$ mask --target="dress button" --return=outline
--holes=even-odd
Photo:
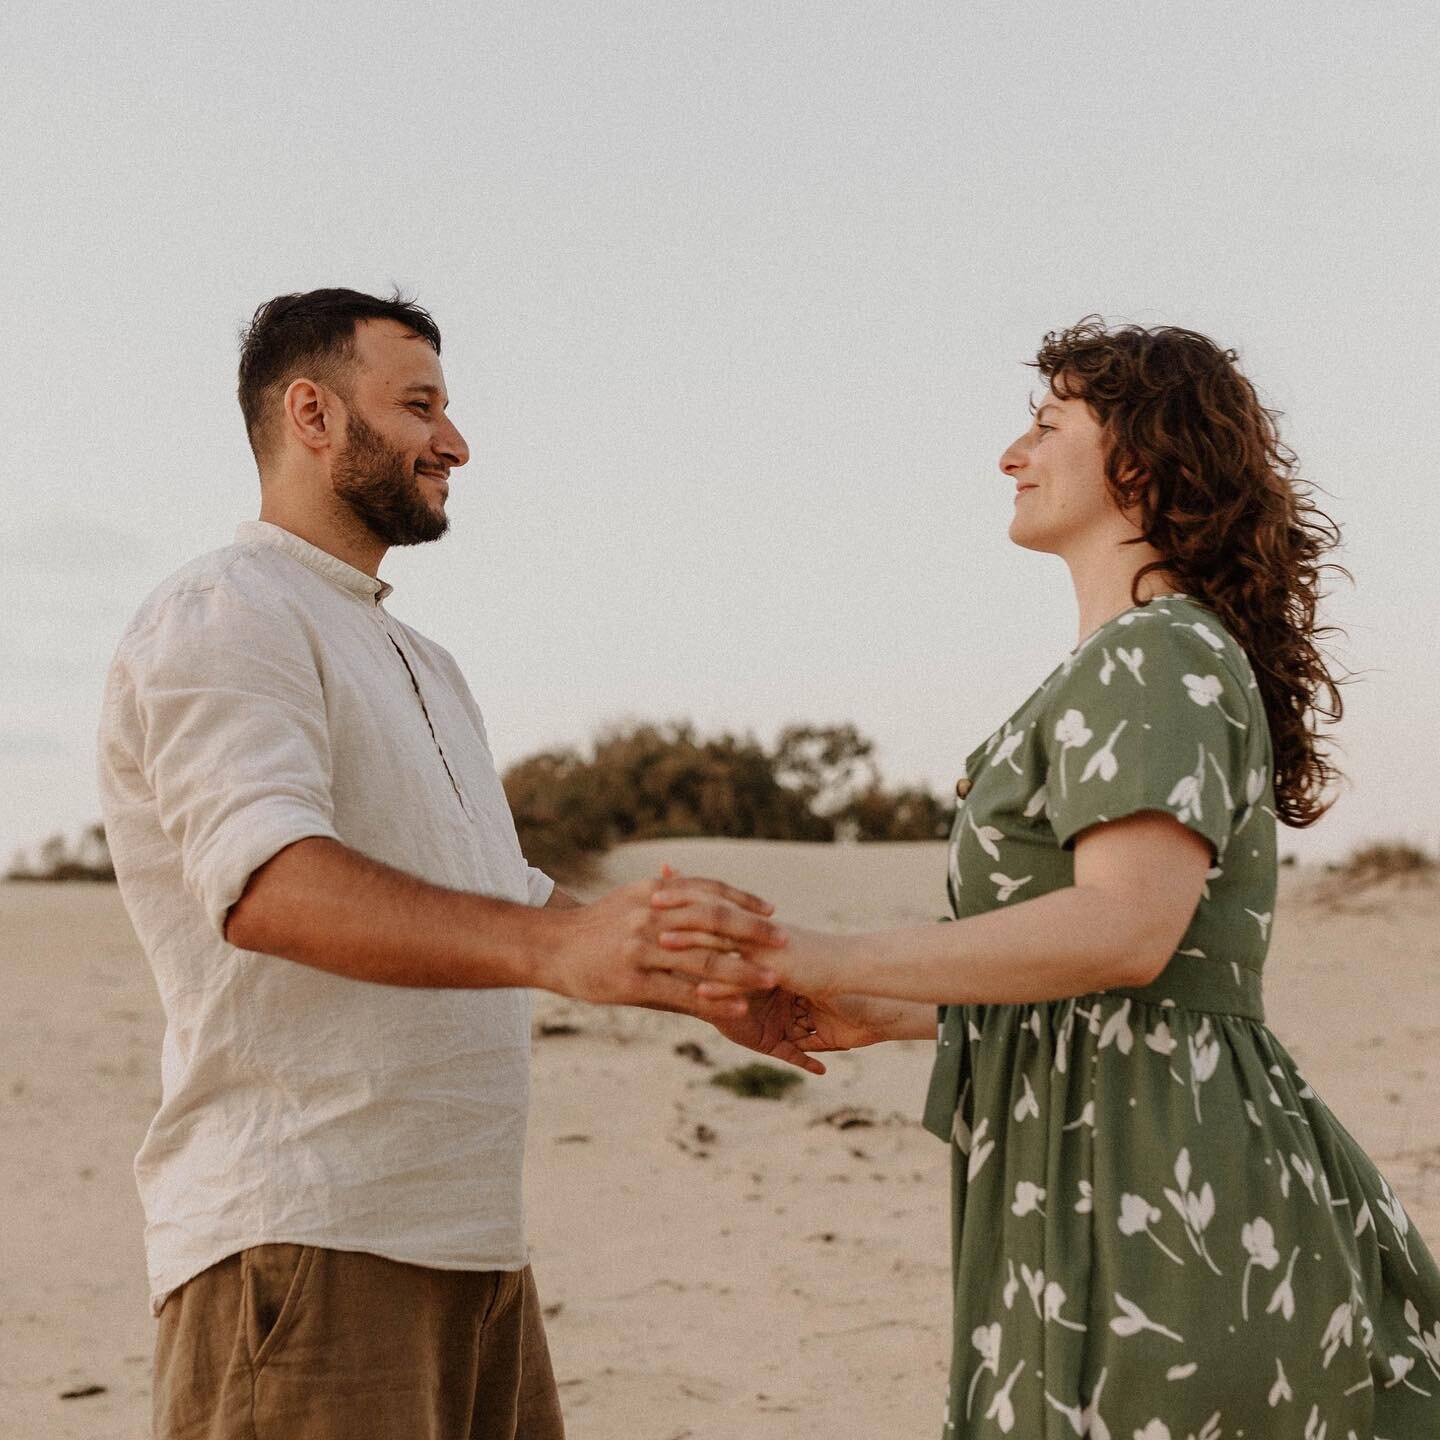
[[[964,801],[968,795],[972,786],[972,782],[967,776],[962,776],[955,782],[955,792],[958,799]]]

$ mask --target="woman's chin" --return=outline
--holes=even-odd
[[[1044,536],[1025,526],[1017,515],[1010,523],[1007,533],[1011,542],[1021,548],[1042,553],[1055,553],[1055,546]]]

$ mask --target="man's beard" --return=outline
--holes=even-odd
[[[334,492],[373,534],[390,546],[409,546],[439,539],[448,529],[448,518],[426,500],[412,462],[408,462],[352,411],[347,418],[347,438],[343,453],[337,458],[333,475]]]

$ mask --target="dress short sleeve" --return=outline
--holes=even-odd
[[[1148,810],[1169,814],[1210,842],[1217,856],[1223,855],[1237,816],[1265,776],[1250,767],[1262,753],[1263,738],[1253,732],[1265,723],[1244,653],[1213,616],[1196,606],[1151,604],[1110,622],[1088,643],[1056,681],[1042,721],[1047,759],[1046,812],[1058,842],[1067,847],[1088,827]]]

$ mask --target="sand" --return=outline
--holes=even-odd
[[[834,1057],[829,1077],[807,1079],[780,1101],[740,1099],[708,1083],[714,1068],[749,1058],[695,1021],[647,1012],[600,1011],[545,995],[537,1006],[534,1102],[527,1177],[531,1240],[572,1440],[771,1440],[808,1434],[838,1440],[936,1433],[948,1353],[946,1153],[916,1122],[933,1047],[920,1041]],[[17,1440],[140,1440],[148,1435],[151,1321],[131,1160],[158,1099],[159,1002],[113,887],[10,885],[0,890],[0,1432]],[[1271,1024],[1336,1113],[1381,1164],[1433,1249],[1440,1235],[1440,886],[1390,882],[1336,903],[1323,897],[1324,876],[1285,871],[1267,990]],[[661,860],[759,889],[798,923],[854,928],[925,921],[941,911],[942,846],[853,847],[693,841],[629,846],[606,861],[608,884],[655,872]],[[104,1393],[64,1400],[61,1393],[91,1386]]]

